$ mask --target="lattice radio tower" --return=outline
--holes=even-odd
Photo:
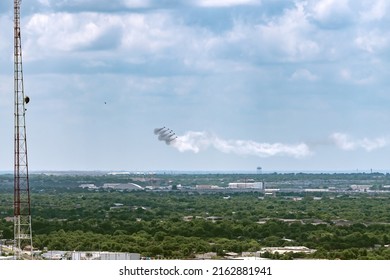
[[[16,259],[22,259],[22,250],[28,250],[32,256],[33,249],[32,242],[31,212],[30,195],[28,170],[27,151],[25,113],[26,112],[25,105],[29,102],[29,98],[24,95],[23,73],[22,64],[21,32],[20,25],[20,8],[21,0],[14,0],[14,247]]]

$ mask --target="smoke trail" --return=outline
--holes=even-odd
[[[156,135],[160,133],[161,132],[167,128],[163,127],[161,128],[155,128],[154,131],[155,136]]]
[[[228,140],[222,139],[215,135],[204,132],[190,131],[181,136],[177,136],[170,128],[163,127],[154,129],[154,133],[158,136],[158,140],[163,141],[168,145],[170,145],[181,152],[188,152],[198,153],[209,148],[213,148],[223,153],[243,155],[252,155],[262,157],[268,157],[281,155],[299,158],[305,157],[314,154],[306,143],[291,144],[277,143],[261,143],[250,140]],[[372,139],[364,138],[356,140],[343,133],[332,133],[329,137],[327,141],[316,141],[321,145],[334,145],[342,150],[349,151],[359,149],[363,149],[368,152],[385,147],[389,145],[389,139],[382,137]]]
[[[189,151],[197,153],[210,147],[212,147],[224,153],[232,153],[240,155],[253,155],[261,157],[269,157],[279,155],[291,156],[294,157],[299,158],[307,156],[311,154],[309,147],[304,143],[292,145],[280,143],[260,143],[249,140],[225,140],[205,132],[199,132],[189,131],[185,135],[177,137],[177,139],[170,144],[181,152]]]

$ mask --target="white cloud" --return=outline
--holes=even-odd
[[[31,17],[26,25],[25,61],[53,59],[69,61],[69,56],[81,58],[78,65],[99,66],[108,66],[120,62],[127,64],[136,64],[140,65],[150,62],[156,70],[179,68],[200,71],[227,71],[226,67],[218,63],[218,51],[226,42],[224,35],[217,35],[202,27],[185,25],[180,18],[175,18],[172,13],[164,11],[141,13],[106,14],[102,13],[58,13],[36,14]],[[159,69],[160,62],[165,60],[165,65]],[[111,68],[118,70],[124,64]],[[166,62],[172,61],[175,63],[170,64]],[[74,71],[83,70],[79,68]]]
[[[132,13],[100,13],[94,12],[72,13],[59,13],[35,14],[29,20],[26,26],[27,38],[25,52],[27,60],[36,59],[43,59],[47,56],[54,56],[58,58],[62,51],[73,55],[82,50],[84,59],[90,59],[90,55],[101,56],[93,50],[100,51],[105,48],[108,56],[116,57],[123,56],[120,60],[129,63],[142,63],[163,58],[169,60],[174,60],[184,68],[200,71],[227,71],[226,62],[232,62],[240,69],[248,69],[247,66],[264,61],[291,62],[313,61],[319,59],[327,59],[326,52],[344,45],[334,37],[323,37],[320,30],[310,21],[308,4],[296,1],[294,6],[285,9],[278,14],[268,17],[264,14],[249,19],[240,17],[228,18],[233,27],[222,32],[218,32],[206,25],[189,24],[184,16],[176,13],[172,10],[162,10]],[[363,35],[356,39],[356,45],[362,49],[373,50],[377,49],[381,45],[375,44]],[[316,76],[305,70],[299,70],[290,78],[297,79],[315,80]],[[261,1],[232,1],[197,2],[224,5],[259,3]],[[127,6],[149,5],[151,1],[127,0]],[[98,45],[106,42],[99,50]]]
[[[347,134],[341,133],[333,133],[330,137],[330,138],[335,145],[340,148],[340,149],[349,151],[354,150],[361,148],[362,148],[367,151],[371,151],[377,149],[382,148],[388,145],[389,144],[387,140],[386,139],[382,137],[373,139],[366,138],[355,140],[350,138]]]
[[[312,26],[308,20],[304,5],[300,4],[296,4],[294,8],[285,11],[283,15],[273,19],[266,24],[258,26],[259,36],[260,34],[259,43],[259,48],[267,47],[271,53],[274,52],[276,56],[275,59],[285,58],[288,61],[300,61],[310,59],[317,56],[320,52],[320,45],[312,37],[314,31]]]
[[[43,54],[49,55],[54,51],[67,52],[76,51],[82,48],[91,47],[92,43],[107,32],[114,26],[118,26],[120,22],[116,16],[90,13],[80,14],[58,13],[50,14],[36,14],[32,16],[26,25],[27,43],[26,49],[30,52],[36,51],[35,55]]]
[[[124,31],[123,44],[123,48],[141,50],[158,54],[155,52],[161,51],[177,44],[179,39],[184,35],[180,32],[174,33],[180,29],[180,27],[175,27],[173,20],[169,15],[155,13],[147,15],[141,14],[131,14],[121,19],[123,24]]]
[[[12,21],[9,17],[2,15],[0,17],[0,26],[2,27],[0,35],[0,51],[4,54],[0,57],[0,61],[1,60],[6,58],[5,52],[7,52],[11,53],[11,48],[13,51],[13,47],[11,46],[13,38],[13,30],[12,26],[13,22]],[[8,52],[7,48],[8,49],[10,50]]]
[[[124,5],[129,8],[146,8],[150,6],[150,1],[148,0],[123,0]]]
[[[374,76],[366,69],[359,69],[352,71],[352,70],[344,68],[340,70],[340,77],[345,81],[353,84],[362,85],[366,85],[374,82],[375,80]]]
[[[89,49],[90,53],[104,49],[109,50],[112,56],[124,54],[123,61],[132,60],[132,58],[142,59],[144,55],[158,56],[171,47],[179,47],[179,42],[183,36],[191,36],[183,30],[179,31],[180,26],[176,26],[171,17],[162,13],[138,14],[134,13],[128,14],[79,13],[81,14],[61,13],[52,13],[50,14],[36,14],[32,16],[26,25],[26,40],[27,59],[39,59],[48,56],[60,57],[60,53],[77,53],[79,50],[84,52],[83,58],[88,59],[85,51]]]
[[[382,148],[388,145],[388,141],[387,140],[383,138],[379,138],[373,139],[364,138],[358,142],[361,147],[368,151],[371,151],[377,149]]]
[[[360,49],[370,53],[374,53],[383,49],[388,46],[388,36],[384,34],[381,31],[377,30],[370,30],[372,31],[362,33],[356,37],[355,42],[356,46]]]
[[[301,80],[314,81],[318,80],[318,77],[309,71],[310,70],[304,69],[298,69],[292,74],[291,79],[294,80],[300,81]]]
[[[368,0],[367,3],[368,9],[366,6],[360,13],[363,20],[367,21],[371,21],[380,20],[386,15],[388,7],[388,3],[387,0],[378,0],[374,2],[372,0]]]
[[[351,79],[351,75],[350,70],[346,69],[341,69],[340,72],[340,76],[345,80],[349,80]]]
[[[48,7],[49,5],[50,7],[50,0],[38,0],[39,3],[43,5]]]
[[[316,1],[312,9],[312,15],[313,19],[323,26],[333,28],[341,27],[348,23],[352,21],[353,13],[350,7],[349,0],[322,0],[320,1]]]
[[[290,156],[298,158],[305,157],[311,154],[309,147],[305,143],[293,144],[295,145],[279,143],[261,143],[250,140],[225,140],[213,135],[211,135],[205,132],[197,132],[191,131],[177,138],[171,145],[176,148],[181,152],[190,151],[197,153],[210,147],[212,147],[221,152],[226,153],[231,153],[241,155],[249,155],[262,157],[281,156]]]
[[[348,136],[346,134],[340,133],[335,133],[330,136],[330,137],[336,146],[344,150],[352,150],[356,148],[356,143],[350,141]]]
[[[242,5],[260,5],[262,1],[258,0],[196,0],[194,5],[198,5],[204,7],[226,7]]]
[[[204,47],[217,58],[221,57],[227,59],[244,62],[249,64],[266,61],[291,62],[309,61],[318,57],[321,53],[321,48],[315,28],[309,21],[305,9],[305,5],[298,3],[292,7],[288,8],[280,13],[271,17],[260,16],[256,19],[244,19],[240,17],[234,18],[232,28],[228,31],[210,36],[209,39],[211,50]]]

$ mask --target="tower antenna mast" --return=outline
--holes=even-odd
[[[29,251],[32,259],[33,248],[32,241],[31,211],[29,181],[28,170],[27,151],[25,113],[26,112],[25,105],[29,102],[29,98],[24,95],[23,73],[22,64],[21,32],[20,23],[20,12],[21,0],[14,0],[14,247],[16,259],[23,259],[22,250]]]

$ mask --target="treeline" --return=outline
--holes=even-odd
[[[144,256],[170,258],[192,258],[197,253],[216,252],[220,257],[227,252],[259,251],[262,247],[289,246],[305,246],[318,251],[311,255],[298,254],[272,255],[265,253],[265,257],[276,258],[376,259],[390,259],[390,251],[387,246],[390,242],[390,196],[385,194],[376,195],[358,194],[319,194],[313,195],[305,193],[281,193],[274,197],[265,197],[261,192],[239,193],[206,193],[171,191],[167,192],[151,192],[147,191],[123,192],[104,190],[88,190],[73,186],[90,180],[77,177],[65,177],[60,187],[55,183],[56,177],[51,178],[53,185],[46,185],[46,177],[36,177],[34,191],[31,196],[32,205],[33,241],[37,249],[62,250],[92,250],[132,252],[139,253]],[[0,231],[5,239],[13,239],[13,223],[5,221],[4,217],[12,217],[13,193],[11,187],[0,187]]]
[[[114,228],[110,226],[90,221],[76,223],[62,222],[47,222],[37,220],[34,224],[34,246],[41,249],[56,250],[75,250],[88,251],[93,250],[131,252],[139,253],[144,256],[170,258],[193,258],[195,254],[214,252],[221,256],[228,252],[236,252],[257,251],[264,247],[295,246],[305,246],[317,250],[313,255],[300,254],[272,255],[265,253],[262,257],[279,258],[288,258],[361,259],[390,259],[390,250],[384,246],[389,243],[390,233],[390,227],[386,225],[373,225],[367,226],[360,224],[344,227],[340,227],[325,225],[304,225],[300,223],[289,224],[275,220],[271,220],[264,224],[248,224],[229,221],[212,222],[201,220],[195,220],[190,222],[180,221],[159,221],[155,220],[147,222],[142,221],[128,224],[118,225]],[[11,234],[12,224],[1,224],[7,235]]]
[[[299,258],[354,259],[390,259],[390,250],[384,246],[388,244],[390,237],[390,226],[380,225],[367,226],[360,224],[344,227],[338,227],[326,225],[305,225],[298,223],[288,224],[280,221],[272,220],[264,224],[248,224],[229,221],[214,222],[199,220],[189,222],[179,221],[160,221],[154,220],[149,222],[137,222],[133,224],[124,224],[120,227],[103,230],[99,224],[84,223],[78,227],[74,224],[70,226],[65,223],[59,223],[51,228],[53,231],[47,234],[39,233],[34,235],[34,245],[40,248],[46,247],[51,250],[98,250],[136,252],[146,256],[170,258],[192,258],[196,254],[210,252],[215,252],[220,256],[227,252],[236,252],[257,251],[264,247],[295,246],[305,246],[318,251],[311,255],[300,254]],[[274,258],[282,258],[287,256],[270,256]],[[40,223],[35,223],[35,228],[39,227]],[[291,254],[287,257],[298,257]]]

